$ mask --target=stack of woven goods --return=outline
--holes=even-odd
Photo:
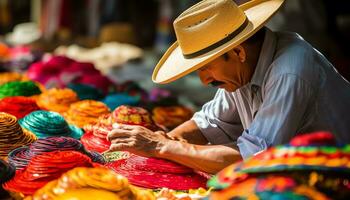
[[[62,174],[71,169],[77,167],[93,167],[94,165],[91,159],[87,156],[79,152],[75,151],[54,151],[50,152],[46,152],[38,155],[31,158],[27,166],[22,170],[16,171],[16,175],[10,180],[3,185],[5,189],[11,192],[16,193],[21,196],[33,195],[36,191],[48,183],[49,181],[54,180],[61,176]]]
[[[36,136],[31,133],[24,130],[19,125],[15,116],[5,113],[0,113],[0,158],[5,158],[7,157],[9,152],[18,147],[25,146],[23,145],[28,145],[36,140]]]
[[[105,160],[103,156],[95,152],[86,151],[80,141],[70,137],[66,137],[61,136],[57,137],[50,137],[39,139],[28,146],[24,147],[20,147],[13,150],[8,154],[8,159],[9,163],[15,166],[18,171],[25,168],[33,157],[47,152],[58,151],[77,151],[86,155],[90,157],[92,161],[104,164]]]
[[[349,199],[350,195],[350,145],[336,144],[335,139],[331,133],[323,132],[316,133],[297,136],[287,145],[283,145],[272,147],[261,153],[244,161],[232,165],[223,170],[208,182],[208,186],[213,187],[215,191],[211,193],[208,199],[285,199]]]
[[[109,131],[111,131],[114,123],[133,125],[140,125],[155,131],[160,129],[153,121],[148,111],[140,107],[120,106],[115,109],[111,114],[101,116],[96,124],[92,124],[84,126],[85,133],[82,137],[81,140],[85,147],[85,148],[99,152],[103,152],[109,149],[110,143],[106,138]]]
[[[185,193],[206,187],[207,176],[187,167],[168,160],[138,156],[125,151],[109,152],[110,143],[106,138],[115,123],[142,126],[154,131],[170,129],[187,120],[192,113],[189,109],[180,106],[172,107],[164,106],[155,108],[153,115],[142,107],[131,107],[142,105],[152,111],[154,103],[149,107],[147,106],[150,101],[148,93],[137,84],[133,82],[115,85],[99,73],[95,74],[96,70],[91,64],[78,62],[64,57],[53,57],[33,64],[25,76],[18,73],[0,73],[0,154],[1,158],[0,169],[1,186],[15,199],[65,199],[69,198],[88,199],[102,198],[107,199],[157,199],[155,192],[163,191],[164,196],[181,192]],[[86,71],[87,77],[82,76]],[[165,193],[163,188],[168,188]]]

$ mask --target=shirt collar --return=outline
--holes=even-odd
[[[263,44],[261,49],[255,71],[251,80],[250,84],[253,90],[257,87],[261,87],[266,73],[273,60],[274,54],[275,54],[276,44],[276,36],[274,32],[267,28],[265,28],[266,31]]]

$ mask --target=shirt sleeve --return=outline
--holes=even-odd
[[[219,89],[213,99],[204,105],[200,111],[195,113],[192,119],[198,126],[202,133],[211,144],[225,144],[236,143],[237,139],[241,134],[243,130],[235,103],[231,94],[223,89]]]
[[[302,127],[307,114],[306,110],[312,101],[314,91],[312,87],[304,80],[293,74],[284,74],[266,84],[265,97],[262,104],[251,125],[247,130],[244,130],[242,135],[237,139],[237,145],[243,158],[246,158],[268,148],[269,146],[281,144],[289,142],[294,135],[299,132],[298,128]]]

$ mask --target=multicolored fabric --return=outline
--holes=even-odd
[[[282,199],[304,200],[308,199],[321,200],[326,200],[330,199],[326,195],[314,188],[307,185],[301,185],[297,183],[294,179],[287,176],[276,176],[273,175],[265,177],[251,177],[241,182],[234,183],[224,190],[218,191],[214,191],[210,193],[209,197],[204,198],[210,200],[219,200],[238,199],[247,200],[254,199],[259,200]]]
[[[350,197],[350,167],[349,163],[350,153],[350,145],[336,145],[333,134],[325,132],[316,132],[318,133],[300,135],[291,140],[289,144],[270,148],[244,161],[238,162],[226,168],[220,172],[214,177],[208,181],[208,186],[213,188],[218,191],[215,195],[213,194],[210,199],[227,199],[225,197],[249,199],[247,195],[258,195],[257,199],[268,199],[274,197],[268,195],[283,195],[274,193],[269,190],[257,190],[256,186],[258,182],[268,180],[273,180],[269,183],[279,182],[272,179],[276,176],[283,176],[285,180],[289,179],[294,181],[296,188],[303,187],[306,191],[310,189],[314,190],[310,195],[304,198],[311,199],[323,199],[327,196],[338,199],[346,199]],[[243,185],[248,193],[242,194],[236,191],[243,191]],[[287,193],[291,192],[297,195],[300,189],[292,191],[288,190]],[[320,192],[324,197],[318,196]],[[260,194],[268,196],[259,196]],[[221,195],[229,195],[227,196],[219,196]],[[296,196],[292,198],[300,198]],[[281,198],[287,198],[287,196]]]

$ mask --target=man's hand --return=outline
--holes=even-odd
[[[145,156],[156,156],[157,154],[166,143],[169,139],[163,131],[158,131],[154,132],[146,128],[141,126],[131,125],[127,125],[113,124],[113,130],[107,135],[107,140],[111,141],[111,145],[109,151],[117,151],[121,150],[126,151],[140,155]]]

